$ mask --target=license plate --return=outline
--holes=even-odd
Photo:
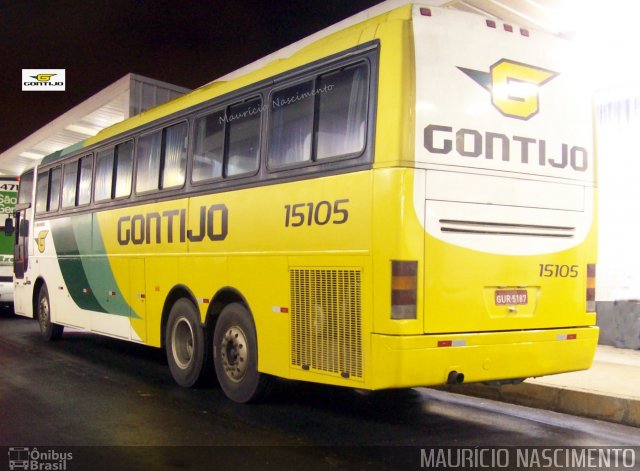
[[[526,305],[528,302],[528,294],[527,290],[523,289],[513,289],[509,290],[495,290],[495,305],[499,306],[508,305]]]

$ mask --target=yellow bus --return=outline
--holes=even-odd
[[[378,14],[358,17],[171,102],[117,124],[75,146],[49,156],[21,178],[15,233],[15,306],[18,313],[38,319],[44,339],[57,339],[68,326],[165,349],[172,377],[183,387],[197,385],[213,367],[225,395],[238,402],[258,400],[274,377],[374,390],[466,382],[513,382],[529,377],[589,368],[597,342],[594,299],[596,250],[594,157],[589,96],[583,93],[568,42],[551,35],[468,13],[407,3]]]

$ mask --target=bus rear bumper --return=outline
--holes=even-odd
[[[587,369],[591,366],[597,344],[599,329],[595,326],[578,328],[548,329],[543,330],[408,336],[372,335],[372,373],[368,382],[371,389],[393,388],[438,385],[445,384],[452,371],[463,374],[465,383],[517,379]]]

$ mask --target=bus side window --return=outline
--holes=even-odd
[[[136,153],[137,168],[136,173],[136,193],[142,193],[162,189],[181,187],[185,182],[187,154],[187,132],[188,128],[186,122],[177,124],[139,137]]]
[[[49,192],[49,200],[48,211],[53,212],[57,211],[59,207],[60,203],[61,182],[62,174],[62,167],[57,167],[52,169],[51,170],[51,176]]]
[[[261,100],[257,98],[241,104],[230,106],[227,114],[228,152],[226,162],[225,176],[232,176],[255,172],[258,168],[258,163],[260,139],[260,116]]]
[[[41,213],[46,212],[47,208],[48,194],[49,171],[38,172],[36,195],[36,212]]]
[[[222,177],[222,173],[224,153],[224,136],[225,112],[222,110],[198,118],[195,122],[195,133],[193,159],[192,178],[193,182],[199,182]]]
[[[102,201],[111,199],[112,190],[114,155],[114,148],[112,147],[98,152],[96,158],[96,169],[95,192],[94,197],[96,201]]]
[[[180,123],[169,127],[164,130],[163,151],[162,180],[161,185],[161,189],[181,187],[185,183],[187,152],[187,132],[188,128],[186,123]]]
[[[62,208],[67,208],[75,206],[78,175],[78,161],[77,161],[64,164],[63,177]]]
[[[308,81],[275,92],[271,97],[271,114],[270,121],[268,162],[270,167],[275,168],[293,164],[311,161],[311,137],[313,129],[314,111],[314,104],[313,81]]]
[[[316,154],[317,160],[336,156],[360,153],[364,150],[366,126],[368,87],[368,68],[366,62],[335,72],[331,72],[320,76],[316,90],[319,97]]]
[[[80,165],[78,181],[77,206],[89,204],[91,197],[92,171],[93,169],[93,157],[91,154],[80,159]]]
[[[131,193],[133,166],[133,141],[131,140],[115,146],[116,154],[115,171],[115,179],[114,198],[120,198],[129,196]]]
[[[136,170],[136,193],[142,193],[158,189],[159,185],[160,171],[160,158],[162,135],[161,131],[157,131],[152,133],[141,136],[138,140],[136,154],[137,169]]]

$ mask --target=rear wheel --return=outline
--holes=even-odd
[[[44,283],[40,289],[38,294],[37,311],[37,318],[39,325],[42,338],[48,341],[59,339],[63,332],[64,326],[52,323],[51,320],[51,310],[47,287]]]
[[[270,376],[260,373],[257,368],[258,362],[257,339],[256,330],[250,313],[246,307],[239,303],[233,303],[226,306],[222,311],[216,323],[214,335],[214,363],[217,379],[226,396],[236,402],[243,403],[258,401],[266,395],[272,380]]]
[[[175,302],[169,314],[165,335],[166,354],[171,373],[175,381],[182,387],[191,387],[197,385],[204,379],[206,367],[206,359],[205,355],[207,350],[205,331],[200,323],[198,310],[191,301],[185,298],[181,298]]]

